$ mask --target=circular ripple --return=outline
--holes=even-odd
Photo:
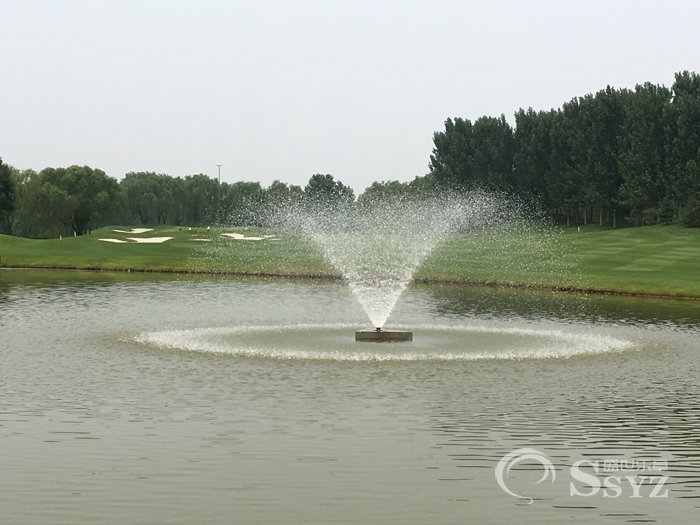
[[[148,332],[140,334],[135,340],[141,344],[168,349],[264,358],[349,361],[446,361],[463,360],[563,358],[579,355],[623,351],[633,347],[631,342],[610,336],[585,333],[571,333],[555,329],[516,328],[483,326],[419,326],[401,328],[414,330],[413,342],[391,343],[362,343],[354,341],[354,332],[358,326],[344,325],[292,325],[288,326],[248,326]]]

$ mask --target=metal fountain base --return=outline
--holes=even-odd
[[[393,330],[386,330],[377,328],[375,329],[368,329],[356,331],[355,336],[355,341],[360,342],[401,342],[412,341],[413,337],[413,332],[409,331]]]

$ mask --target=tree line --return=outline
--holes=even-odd
[[[0,158],[0,233],[39,238],[57,237],[61,235],[83,235],[98,227],[112,224],[131,225],[200,225],[223,224],[242,226],[266,226],[278,223],[282,210],[295,206],[333,206],[373,204],[395,196],[419,195],[428,193],[427,178],[417,177],[413,184],[395,181],[374,183],[357,200],[352,188],[328,174],[313,174],[305,187],[275,181],[266,189],[258,182],[222,182],[203,174],[176,177],[152,172],[129,172],[120,182],[100,170],[85,166],[71,166],[67,168],[46,168],[40,171],[20,170],[6,164]]]
[[[373,205],[394,198],[418,198],[433,194],[435,190],[494,190],[534,203],[553,220],[568,224],[598,224],[616,226],[623,222],[639,225],[677,221],[700,227],[700,76],[686,71],[676,74],[672,88],[646,83],[631,89],[608,88],[564,103],[561,108],[547,111],[518,110],[512,127],[504,117],[483,116],[473,121],[461,118],[447,119],[444,130],[434,133],[428,173],[409,182],[390,181],[374,182],[356,199],[353,190],[328,174],[314,174],[304,188],[276,181],[266,188],[257,182],[222,183],[201,173],[178,178],[151,172],[131,172],[119,181],[100,170],[84,166],[22,171],[0,161],[0,232],[32,237],[84,234],[97,227],[110,224],[153,224],[198,225],[202,224],[267,225],[276,222],[275,211],[290,204]]]
[[[130,172],[120,182],[103,171],[86,166],[73,166],[66,168],[47,168],[38,172],[13,168],[0,160],[0,232],[29,237],[46,238],[64,235],[83,235],[98,227],[113,224],[133,225],[142,224],[199,225],[222,224],[253,226],[264,226],[276,222],[279,210],[298,203],[323,203],[338,205],[356,201],[353,190],[328,174],[314,174],[304,188],[275,180],[267,189],[257,182],[222,183],[204,174],[177,177],[149,172]]]
[[[460,188],[478,187],[508,192],[536,202],[550,217],[568,224],[586,224],[592,222],[614,226],[623,220],[635,225],[682,221],[689,225],[700,226],[700,75],[686,71],[676,74],[672,88],[648,83],[637,85],[633,90],[608,88],[574,99],[551,111],[519,110],[515,116],[515,127],[511,127],[502,114],[500,118],[484,116],[473,122],[458,118],[446,120],[445,130],[434,134],[434,147],[430,161],[431,172],[438,185]]]

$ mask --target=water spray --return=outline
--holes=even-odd
[[[401,295],[414,276],[415,272],[437,245],[453,232],[483,228],[501,222],[504,217],[502,200],[490,194],[475,192],[467,195],[440,194],[427,198],[399,198],[372,204],[362,204],[326,206],[316,204],[312,206],[299,205],[287,210],[284,222],[309,238],[319,247],[328,261],[340,272],[375,328],[356,332],[355,341],[387,342],[412,341],[412,332],[389,330],[383,328]]]

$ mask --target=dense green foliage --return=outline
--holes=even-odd
[[[0,163],[0,210],[0,231],[20,236],[44,238],[85,234],[98,227],[113,223],[128,224],[150,224],[197,225],[206,224],[263,225],[275,220],[271,210],[302,199],[304,193],[300,187],[276,181],[266,190],[257,182],[222,183],[205,175],[199,174],[182,178],[148,172],[129,173],[119,182],[100,170],[77,166],[66,168],[47,168],[38,173],[31,170],[20,171]]]
[[[120,222],[128,224],[207,224],[220,223],[247,224],[256,222],[256,211],[263,199],[264,191],[260,184],[256,182],[221,183],[202,174],[193,175],[182,178],[148,172],[127,173],[121,184],[125,203]],[[275,182],[271,187],[271,195],[278,195],[280,182]],[[281,184],[289,191],[288,186]]]
[[[14,185],[12,179],[12,172],[11,168],[3,163],[0,157],[0,232],[9,218],[9,214],[14,209],[15,197]]]
[[[72,166],[68,168],[47,168],[38,173],[28,170],[20,172],[15,169],[13,176],[16,195],[16,210],[10,214],[9,228],[12,233],[25,236],[36,237],[58,236],[74,232],[81,235],[100,224],[113,220],[121,209],[122,196],[116,179],[106,175],[103,171],[86,167]]]
[[[328,174],[315,174],[310,179],[304,190],[304,198],[310,203],[314,205],[329,206],[339,206],[348,205],[355,201],[355,196],[353,190],[339,181],[335,181],[332,175]]]
[[[435,133],[430,165],[437,182],[440,186],[462,188],[477,187],[509,192],[536,201],[549,215],[566,223],[586,224],[594,221],[615,226],[622,218],[636,225],[683,221],[689,225],[699,225],[700,175],[700,76],[692,72],[677,73],[672,89],[647,83],[632,90],[610,88],[571,100],[557,110],[535,112],[531,109],[517,111],[514,130],[504,118],[481,117],[474,122],[459,118],[447,120],[444,131]]]

